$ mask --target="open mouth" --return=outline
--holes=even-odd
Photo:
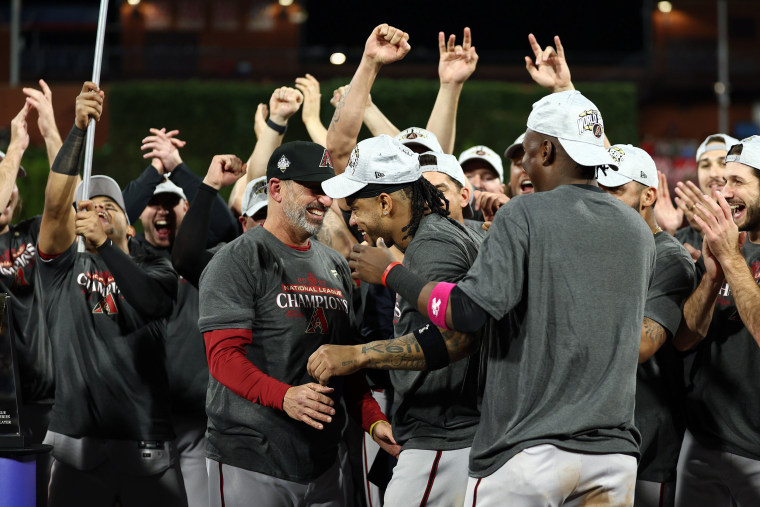
[[[309,215],[314,218],[321,220],[324,216],[326,212],[326,208],[312,207],[308,207],[306,210]]]
[[[98,212],[97,214],[100,219],[102,223],[106,224],[110,223],[110,215],[109,217],[108,213],[104,212],[100,211],[102,212]]]
[[[170,235],[171,231],[171,227],[167,220],[163,219],[160,219],[155,221],[154,225],[157,236],[161,239],[168,239]]]
[[[734,221],[740,220],[744,215],[746,211],[746,206],[742,204],[738,203],[731,203],[730,205]]]
[[[532,193],[534,192],[534,188],[533,184],[531,180],[525,180],[520,183],[520,192],[523,194],[528,193]]]

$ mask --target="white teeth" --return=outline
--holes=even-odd
[[[309,212],[313,214],[318,216],[322,216],[324,215],[324,211],[315,209],[310,209]]]
[[[164,226],[167,225],[167,221],[165,220],[158,220],[157,222],[156,220],[156,225],[160,226]]]

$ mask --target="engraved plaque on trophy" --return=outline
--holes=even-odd
[[[24,439],[20,427],[20,415],[21,399],[17,357],[14,345],[13,327],[11,325],[10,297],[6,294],[0,294],[0,449],[6,448],[24,448]]]

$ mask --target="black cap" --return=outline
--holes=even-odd
[[[322,182],[336,175],[334,170],[330,155],[326,148],[316,143],[303,141],[294,141],[282,145],[276,149],[270,158],[267,167],[267,179],[276,178],[280,180],[291,180],[307,182]]]

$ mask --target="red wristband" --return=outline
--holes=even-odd
[[[398,265],[402,265],[402,263],[398,261],[394,261],[387,266],[382,275],[381,280],[382,285],[383,285],[387,287],[386,283],[386,279],[388,275],[393,268]]]

